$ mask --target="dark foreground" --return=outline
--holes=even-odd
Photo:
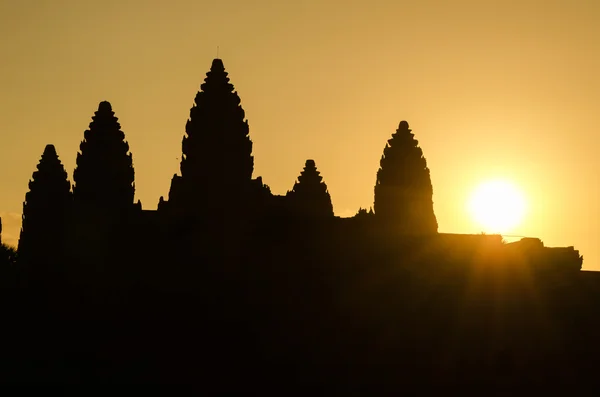
[[[297,239],[298,251],[287,245],[233,259],[195,258],[205,266],[177,266],[182,257],[166,263],[164,273],[155,268],[153,278],[106,283],[106,279],[119,280],[115,273],[95,274],[96,282],[74,283],[62,274],[21,280],[16,273],[5,279],[2,291],[2,349],[0,375],[2,382],[86,384],[109,387],[128,384],[138,387],[187,387],[201,393],[248,393],[373,394],[379,392],[474,390],[482,395],[527,394],[561,390],[572,392],[595,386],[600,364],[599,325],[600,277],[594,273],[535,268],[514,256],[498,253],[494,247],[479,248],[452,259],[442,252],[435,262],[431,250],[422,258],[417,248],[396,252],[346,245],[346,256],[337,260],[318,247],[307,248]]]

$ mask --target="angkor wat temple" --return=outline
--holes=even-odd
[[[391,237],[434,237],[437,233],[437,223],[433,208],[431,180],[425,158],[406,121],[402,121],[385,147],[377,177],[374,205],[372,211],[360,210],[354,219],[335,218],[329,193],[313,159],[307,161],[291,191],[284,196],[273,195],[260,177],[253,178],[254,161],[248,123],[238,95],[230,81],[221,59],[215,59],[190,112],[182,142],[181,175],[173,175],[167,201],[160,197],[157,210],[143,210],[141,202],[134,203],[135,187],[133,161],[125,136],[109,102],[101,102],[81,143],[73,176],[73,189],[53,145],[48,145],[30,182],[23,209],[23,225],[18,249],[20,262],[35,267],[40,263],[93,263],[100,267],[114,263],[115,248],[121,255],[128,250],[133,257],[142,257],[147,248],[174,244],[173,240],[189,242],[185,251],[201,246],[207,239],[220,241],[230,255],[241,240],[257,235],[257,227],[277,224],[278,234],[301,223],[311,222],[336,228],[336,234],[360,225],[376,234],[386,233]],[[582,259],[573,248],[561,250],[566,268],[577,270],[581,268]],[[501,236],[478,236],[478,240],[501,241]],[[457,242],[461,236],[452,236]],[[546,249],[535,253],[550,252]]]
[[[581,276],[582,258],[574,247],[550,248],[535,238],[508,244],[498,235],[439,234],[433,207],[433,189],[427,162],[407,122],[402,120],[383,150],[371,210],[360,209],[353,218],[335,217],[329,191],[313,160],[307,160],[291,190],[284,195],[274,195],[260,177],[253,178],[254,162],[248,120],[221,60],[215,58],[191,110],[182,143],[180,175],[173,175],[167,199],[159,198],[157,210],[146,210],[136,201],[132,153],[110,103],[101,101],[79,147],[72,185],[53,145],[47,146],[29,184],[23,207],[23,221],[11,292],[29,314],[13,308],[14,323],[29,324],[14,331],[25,344],[7,356],[21,362],[16,379],[67,379],[69,373],[81,380],[187,383],[214,390],[268,390],[278,384],[313,387],[331,387],[339,391],[366,391],[421,382],[438,385],[473,381],[470,374],[483,382],[499,382],[498,375],[525,382],[520,371],[534,360],[565,360],[568,355],[560,339],[584,323],[571,310],[589,301]],[[33,357],[47,364],[42,371],[17,357]],[[549,310],[558,320],[546,329]]]

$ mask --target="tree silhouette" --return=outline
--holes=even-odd
[[[23,209],[22,225],[19,242],[18,251],[21,262],[33,264],[55,264],[61,259],[64,242],[64,236],[68,213],[71,201],[70,183],[67,178],[67,173],[60,161],[53,145],[47,145],[29,183],[29,190],[26,194]]]
[[[376,216],[379,220],[392,223],[397,231],[403,234],[413,234],[418,235],[436,233],[438,225],[433,209],[433,190],[428,167],[422,151],[406,121],[401,121],[398,128],[386,145],[380,162],[375,189],[374,210]]]
[[[287,195],[289,199],[292,209],[302,216],[312,218],[333,217],[333,208],[330,195],[321,175],[317,168],[314,160],[307,160],[305,166],[293,188]]]
[[[130,209],[133,205],[135,185],[134,184],[134,169],[132,163],[132,157],[125,136],[109,102],[100,102],[98,109],[93,117],[88,129],[84,134],[84,139],[81,143],[80,148],[81,152],[77,154],[77,164],[74,174],[74,187],[73,192],[75,202],[102,208],[109,208],[113,210]]]
[[[186,124],[186,134],[182,140],[181,181],[175,177],[173,181],[170,199],[187,201],[193,206],[198,206],[212,197],[214,202],[220,202],[222,196],[235,195],[242,189],[246,188],[252,177],[254,161],[252,154],[252,142],[249,137],[249,127],[238,95],[230,81],[221,59],[214,59],[210,70],[195,98],[195,104],[190,111],[190,117]],[[181,186],[173,186],[177,182]]]
[[[17,250],[13,247],[0,242],[0,267],[4,267],[12,265],[16,262]]]
[[[357,219],[362,220],[366,220],[370,218],[374,215],[373,209],[371,207],[367,212],[367,209],[365,208],[359,208],[359,209],[355,215],[354,217]]]
[[[15,280],[14,278],[16,267],[17,253],[16,249],[3,243],[0,240],[0,297],[1,297],[3,289],[7,287],[9,288],[16,285],[14,284]]]
[[[2,273],[0,273],[0,277],[4,275],[3,272],[6,268],[15,262],[16,256],[16,250],[12,247],[7,245],[2,242],[2,221],[0,217],[0,270]]]

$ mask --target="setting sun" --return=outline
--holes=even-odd
[[[505,233],[510,232],[521,223],[525,214],[526,206],[526,201],[523,194],[512,184],[508,182],[500,180],[495,180],[482,183],[475,189],[471,196],[468,206],[470,212],[474,220],[482,227],[484,232],[489,233]]]

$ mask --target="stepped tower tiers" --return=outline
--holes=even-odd
[[[80,151],[77,156],[77,164],[74,174],[74,183],[73,193],[75,203],[79,206],[118,212],[134,208],[134,170],[132,162],[132,155],[129,151],[129,147],[117,118],[109,102],[100,102],[98,109],[93,117],[88,129],[84,134],[84,139],[81,143]]]
[[[306,161],[305,166],[293,188],[287,195],[291,208],[300,216],[308,218],[322,218],[334,216],[332,203],[330,195],[321,175],[317,168],[314,160],[310,159]]]
[[[205,80],[195,98],[195,103],[190,112],[190,117],[187,122],[182,144],[181,176],[174,175],[169,196],[169,207],[184,209],[187,213],[191,210],[206,212],[228,205],[224,202],[235,198],[247,190],[251,184],[254,162],[252,154],[252,142],[249,136],[249,127],[238,95],[230,81],[221,59],[214,59]]]
[[[406,121],[401,121],[398,128],[386,145],[380,162],[375,189],[374,211],[377,219],[382,222],[389,222],[396,232],[407,235],[420,235],[437,233],[438,226],[433,207],[433,190],[428,167],[423,153]]]
[[[40,161],[29,183],[29,190],[26,194],[23,206],[23,219],[18,249],[19,256],[24,263],[32,264],[42,262],[46,264],[57,263],[62,256],[64,234],[71,201],[70,183],[67,179],[67,173],[60,161],[53,145],[46,145]]]

